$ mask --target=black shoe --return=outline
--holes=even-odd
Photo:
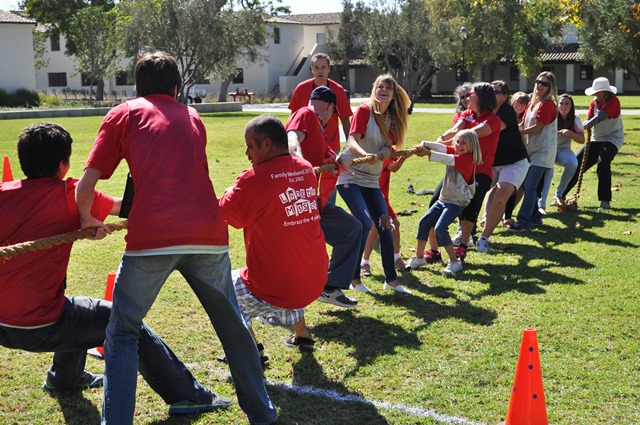
[[[197,398],[197,400],[184,400],[171,404],[169,408],[169,414],[173,415],[192,414],[208,412],[220,409],[224,409],[229,407],[232,405],[232,401],[226,398],[220,397],[208,390],[204,390]]]
[[[54,385],[46,381],[43,385],[44,390],[50,393],[54,393],[68,391],[72,391],[83,390],[102,387],[104,383],[104,376],[101,374],[93,374],[89,372],[84,371],[80,382],[70,388],[65,389],[61,390]]]
[[[329,289],[325,288],[320,296],[317,300],[321,302],[329,303],[345,308],[352,308],[358,306],[358,301],[352,298],[346,296],[339,288]]]

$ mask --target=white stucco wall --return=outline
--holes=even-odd
[[[3,59],[0,62],[0,87],[10,92],[23,88],[30,90],[36,90],[36,82],[34,68],[34,62],[32,32],[34,25],[26,24],[2,23],[0,26],[0,55]]]

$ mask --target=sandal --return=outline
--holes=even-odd
[[[259,343],[255,345],[258,350],[261,365],[263,369],[266,367],[269,360],[269,357],[259,353],[264,352],[264,347],[262,343]],[[221,362],[226,363],[228,363],[227,359],[225,355],[221,355],[223,356],[217,356],[216,359]]]
[[[284,341],[284,345],[291,348],[297,348],[301,351],[305,352],[309,352],[313,351],[314,347],[315,341],[309,338],[303,337],[299,337],[291,336],[290,338]]]

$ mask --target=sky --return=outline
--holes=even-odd
[[[338,12],[342,11],[342,0],[282,0],[284,5],[290,6],[292,14],[314,13],[333,12]],[[18,0],[0,0],[0,10],[8,10],[17,9]]]

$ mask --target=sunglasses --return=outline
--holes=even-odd
[[[540,85],[544,87],[550,87],[550,83],[545,81],[540,80],[536,80],[535,83]]]
[[[460,100],[464,100],[470,96],[469,94],[465,95],[461,95],[459,96]]]
[[[507,94],[505,93],[504,92],[504,91],[498,89],[494,89],[494,92],[496,95],[501,94]]]

